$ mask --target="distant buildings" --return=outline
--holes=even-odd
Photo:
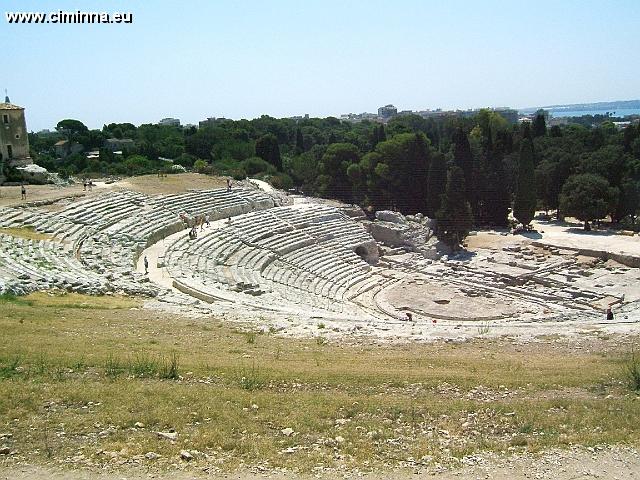
[[[112,152],[121,151],[131,149],[134,147],[134,141],[131,139],[124,139],[110,138],[106,140],[105,139],[104,148]]]
[[[339,119],[353,123],[358,123],[367,120],[376,122],[385,123],[397,116],[416,115],[427,118],[454,116],[463,117],[470,117],[478,114],[481,109],[457,110],[450,110],[448,111],[440,109],[419,111],[405,110],[399,112],[394,105],[391,104],[378,108],[378,114],[365,112],[358,114],[349,113],[341,115]],[[495,107],[488,110],[498,113],[510,123],[515,124],[518,120],[518,111],[507,107]]]
[[[71,142],[65,139],[59,141],[54,144],[55,153],[58,158],[64,158],[70,155],[83,152],[84,148],[80,143],[76,142]]]
[[[180,120],[175,118],[164,118],[158,122],[158,125],[165,126],[180,126]]]
[[[228,119],[221,117],[216,118],[214,117],[209,117],[205,120],[201,121],[199,121],[199,128],[203,128],[212,127],[216,125],[216,124],[224,121]]]
[[[0,165],[6,162],[10,166],[23,166],[33,163],[30,157],[28,137],[24,112],[24,108],[10,103],[9,97],[7,95],[4,102],[0,104]]]
[[[356,114],[350,113],[341,115],[340,118],[341,120],[346,121],[353,123],[358,123],[367,120],[377,122],[381,122],[383,121],[377,114],[364,112],[365,113]]]
[[[390,104],[389,104],[382,107],[378,108],[378,116],[384,118],[382,119],[386,119],[394,116],[398,114],[397,109],[394,105]]]

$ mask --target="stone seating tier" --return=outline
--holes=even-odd
[[[281,302],[308,303],[316,306],[321,298],[343,301],[354,297],[378,284],[371,276],[370,265],[353,251],[360,244],[374,241],[361,227],[335,208],[319,205],[311,205],[304,208],[283,207],[237,216],[232,222],[212,231],[205,231],[205,235],[193,241],[180,240],[168,248],[163,260],[172,275],[196,290],[209,286],[232,294],[238,284],[255,286],[266,292],[277,292]],[[239,292],[235,297],[243,297]]]

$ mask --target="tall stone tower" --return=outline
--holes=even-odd
[[[0,103],[0,164],[4,164],[10,166],[23,166],[33,163],[30,157],[28,137],[24,112],[24,108],[11,104],[7,95],[4,103]]]

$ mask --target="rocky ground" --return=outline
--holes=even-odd
[[[311,475],[301,475],[297,473],[260,470],[230,474],[217,474],[204,471],[174,471],[169,474],[151,470],[136,470],[112,472],[72,471],[57,468],[15,464],[7,465],[0,464],[0,480],[47,480],[51,479],[80,480],[139,480],[153,478],[160,480],[191,480],[208,479],[253,480],[263,479],[286,480],[297,478],[304,479],[317,479],[360,478],[372,480],[402,480],[428,478],[439,480],[470,479],[505,480],[572,480],[597,478],[611,480],[628,480],[640,478],[640,455],[637,450],[626,447],[575,448],[567,450],[556,450],[535,454],[503,455],[477,455],[467,458],[459,468],[449,469],[437,469],[425,468],[418,463],[404,470],[381,473],[374,473],[331,471],[327,472],[319,471]]]

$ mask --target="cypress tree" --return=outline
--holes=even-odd
[[[507,146],[504,142],[503,136],[499,135],[495,145],[492,143],[490,135],[487,140],[486,151],[487,169],[488,167],[487,180],[487,186],[485,194],[485,203],[486,219],[489,224],[502,227],[508,225],[508,212],[510,204],[509,194],[507,190],[503,160],[504,151]]]
[[[447,168],[445,159],[443,154],[439,152],[434,154],[431,160],[428,174],[427,183],[426,206],[426,212],[429,217],[434,218],[441,206],[441,198],[445,191],[447,179]]]
[[[379,142],[383,142],[387,140],[385,129],[383,124],[380,124],[379,127],[378,136],[378,140]]]
[[[372,142],[371,140],[372,145],[372,149],[375,149],[376,145],[380,142],[378,126],[374,126],[373,128],[372,135]]]
[[[475,197],[474,166],[473,157],[468,138],[466,134],[461,127],[458,127],[454,133],[452,138],[453,144],[453,154],[456,165],[462,169],[464,174],[465,192],[465,198],[471,207],[474,213],[477,209],[477,202]]]
[[[300,128],[299,126],[296,130],[296,153],[299,154],[303,152],[304,152],[304,141],[302,133]]]
[[[535,214],[536,200],[536,194],[534,170],[534,156],[533,145],[530,139],[524,137],[521,143],[517,183],[517,189],[514,207],[514,215],[517,219],[525,228],[529,225]]]
[[[256,140],[255,149],[255,154],[259,157],[275,166],[278,170],[282,170],[282,165],[278,141],[274,134],[266,134]]]
[[[439,239],[451,247],[454,251],[458,249],[463,239],[467,236],[473,225],[473,218],[469,204],[465,199],[464,173],[462,169],[457,166],[453,166],[448,174],[445,194],[442,197],[442,205],[436,214],[437,222],[437,235]]]
[[[544,114],[538,113],[535,117],[532,123],[532,134],[534,138],[546,135],[546,123],[545,119]]]

